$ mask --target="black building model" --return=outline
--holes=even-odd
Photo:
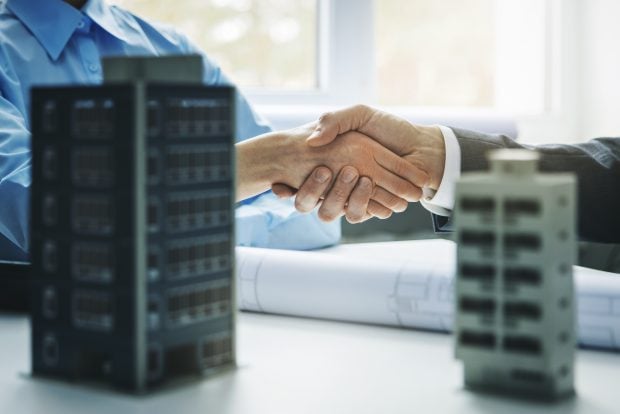
[[[39,88],[32,92],[33,176],[31,203],[31,254],[33,271],[32,336],[32,373],[72,380],[104,380],[119,388],[140,392],[177,374],[208,374],[234,364],[234,317],[233,282],[234,248],[233,232],[234,170],[234,89],[196,85],[135,82],[94,87]]]

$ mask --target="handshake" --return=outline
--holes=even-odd
[[[445,161],[444,137],[438,127],[417,126],[391,114],[360,105],[322,115],[318,121],[290,130],[269,133],[237,144],[237,200],[242,200],[271,188],[280,197],[295,197],[295,207],[302,212],[309,212],[319,205],[319,216],[322,220],[331,221],[344,215],[350,223],[359,223],[372,217],[387,218],[394,212],[403,212],[409,202],[420,200],[423,187],[436,191],[442,179]]]

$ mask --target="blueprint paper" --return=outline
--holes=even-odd
[[[241,310],[415,328],[447,332],[451,331],[453,316],[453,287],[456,247],[453,242],[442,240],[415,241],[356,244],[344,245],[316,251],[305,252],[241,247],[237,247],[237,277],[238,303]],[[575,266],[574,271],[577,298],[578,340],[581,345],[594,347],[620,350],[620,275]]]

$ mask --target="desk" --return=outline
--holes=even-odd
[[[555,405],[506,399],[493,396],[475,394],[462,389],[462,370],[459,362],[453,359],[451,336],[426,332],[266,315],[242,313],[238,319],[239,349],[239,369],[207,380],[141,397],[29,377],[29,322],[24,316],[0,316],[0,344],[2,350],[0,380],[0,413],[23,414],[104,414],[138,413],[142,414],[225,413],[252,414],[256,413],[275,414],[311,413],[316,414],[368,414],[521,413],[620,413],[620,391],[618,387],[620,372],[620,354],[579,350],[576,364],[578,397]]]

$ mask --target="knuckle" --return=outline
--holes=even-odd
[[[301,197],[298,195],[295,199],[295,209],[301,212],[308,212],[312,210],[315,206],[316,205],[312,205],[312,202],[306,197]]]
[[[331,178],[332,174],[330,169],[326,167],[322,166],[318,166],[315,170],[312,175],[312,179],[311,182],[316,185],[326,185]]]
[[[362,222],[363,221],[363,217],[353,216],[347,215],[345,216],[348,223],[353,224],[357,224]]]
[[[386,207],[392,210],[396,209],[400,205],[400,201],[401,199],[391,194],[386,194],[384,199],[382,200],[382,204]]]
[[[378,218],[381,219],[385,219],[387,217],[387,213],[384,211],[376,211],[374,215]]]
[[[390,210],[386,209],[380,209],[376,211],[374,215],[378,218],[381,219],[385,219],[389,218],[392,214],[392,213]]]
[[[334,188],[331,193],[333,200],[339,203],[344,203],[348,198],[349,194],[346,190],[346,189],[339,187],[334,187]]]
[[[407,201],[391,193],[386,190],[381,189],[381,191],[376,192],[373,197],[377,201],[384,206],[394,211],[400,212],[406,209],[408,204]]]
[[[413,180],[418,181],[418,176],[419,176],[417,168],[412,164],[404,160],[400,160],[395,167],[398,175],[404,178]]]
[[[363,221],[364,215],[363,213],[356,211],[354,211],[348,210],[345,216],[348,222],[352,224],[358,223],[362,221]]]
[[[372,215],[380,219],[385,219],[390,217],[392,213],[391,211],[379,204],[372,202],[371,202],[368,207],[368,212]]]
[[[422,190],[418,188],[414,188],[413,191],[412,196],[412,200],[416,202],[420,200],[422,197]]]
[[[419,189],[412,184],[411,184],[407,182],[402,182],[397,186],[398,192],[398,194],[409,199],[413,199],[419,190]]]
[[[408,206],[408,202],[406,200],[396,197],[394,202],[392,205],[391,210],[395,212],[402,212],[406,210]]]
[[[318,121],[319,123],[323,123],[328,121],[333,116],[333,112],[324,112],[319,116]]]
[[[367,213],[366,213],[358,223],[362,223],[367,221],[371,219],[372,217],[373,219],[373,216]]]
[[[326,209],[320,209],[318,213],[318,216],[322,221],[327,222],[333,221],[337,216],[337,215],[330,211]]]
[[[404,201],[397,207],[393,209],[394,212],[401,213],[406,211],[408,207],[408,202]]]
[[[359,173],[357,169],[351,166],[345,166],[342,171],[339,175],[338,179],[341,184],[346,187],[353,186],[359,178]]]
[[[388,218],[388,213],[387,213],[383,211],[376,211],[376,212],[372,214],[377,218],[382,220]]]
[[[391,211],[387,213],[382,217],[380,218],[382,219],[387,219],[391,217],[393,213]]]
[[[367,177],[362,177],[359,182],[358,185],[359,190],[366,194],[372,194],[374,187],[372,180]]]
[[[370,110],[370,108],[368,105],[362,104],[357,104],[353,107],[356,112],[366,112]]]

